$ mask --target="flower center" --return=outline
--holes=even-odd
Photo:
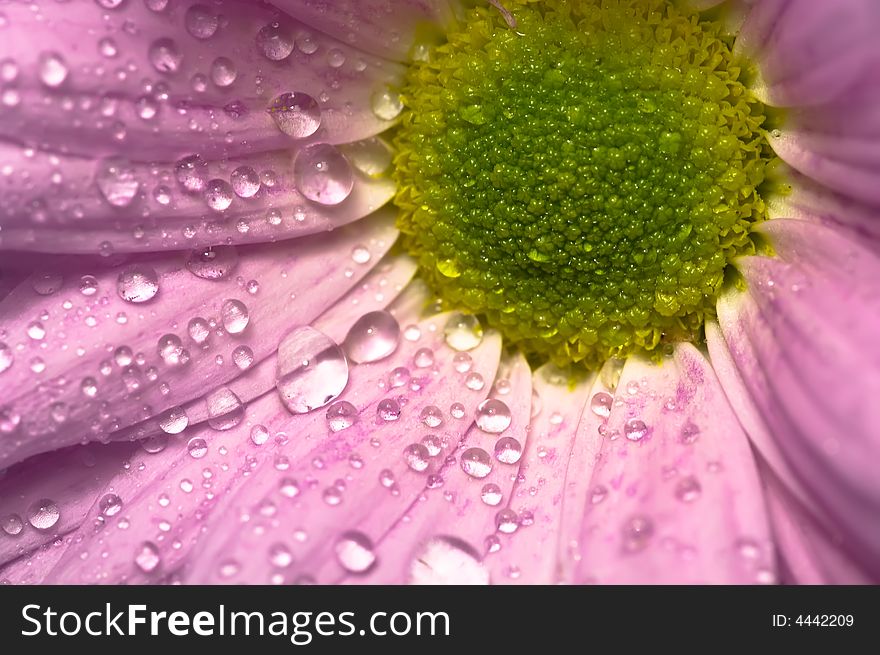
[[[422,276],[448,305],[476,312],[527,353],[547,356],[559,363],[582,362],[594,368],[610,357],[654,349],[666,342],[699,339],[704,320],[711,316],[731,258],[755,251],[750,228],[765,217],[766,207],[758,192],[771,154],[762,129],[763,107],[739,81],[740,69],[731,57],[731,42],[719,24],[680,11],[666,0],[513,0],[505,3],[517,20],[513,30],[493,7],[471,9],[464,24],[425,60],[412,65],[401,97],[407,110],[395,138],[397,195],[404,245],[419,261]]]

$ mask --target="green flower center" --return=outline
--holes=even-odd
[[[419,261],[421,274],[447,305],[477,313],[523,351],[548,357],[561,364],[580,361],[593,368],[612,356],[653,350],[665,342],[698,339],[705,319],[711,316],[731,258],[755,251],[750,228],[767,216],[759,191],[771,156],[761,125],[765,110],[740,81],[740,69],[730,54],[732,41],[719,24],[682,11],[666,0],[513,0],[505,3],[518,21],[512,30],[492,7],[470,9],[463,24],[425,60],[412,65],[401,98],[407,110],[395,138],[397,195],[404,245]]]

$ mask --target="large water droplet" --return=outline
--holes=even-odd
[[[249,313],[245,304],[238,300],[232,299],[228,299],[223,302],[221,309],[221,316],[224,329],[230,334],[239,334],[243,332],[249,323]]]
[[[131,163],[121,158],[112,158],[99,161],[96,172],[96,183],[101,194],[108,203],[115,207],[128,207],[137,196],[140,185]]]
[[[449,318],[444,327],[444,334],[446,342],[450,347],[457,351],[466,351],[474,349],[482,342],[483,334],[483,329],[477,317],[469,314],[455,313]]]
[[[511,424],[511,413],[509,408],[506,403],[497,399],[489,398],[481,402],[478,406],[475,418],[476,424],[482,431],[493,434],[499,434],[506,430]]]
[[[354,184],[354,179],[351,166],[337,148],[329,144],[317,143],[300,150],[295,157],[293,170],[294,182],[300,193],[309,200],[326,205],[336,205],[345,200],[350,194]]]
[[[238,425],[244,416],[244,406],[236,394],[230,389],[223,387],[212,392],[206,398],[206,403],[208,415],[208,423],[211,428],[222,431],[230,429]]]
[[[484,450],[480,448],[474,447],[466,450],[461,454],[460,464],[463,471],[468,475],[475,478],[484,478],[489,475],[492,469],[492,462],[488,453]]]
[[[278,347],[276,374],[276,387],[285,406],[294,414],[302,414],[324,406],[331,402],[341,394],[348,382],[348,364],[342,349],[331,339],[319,331],[309,326],[303,326],[295,329],[285,336]]]
[[[57,523],[60,517],[60,512],[54,501],[44,498],[36,501],[29,506],[26,513],[28,521],[34,528],[41,530],[49,530]]]
[[[357,363],[366,363],[373,362],[386,358],[395,352],[400,338],[400,328],[396,319],[389,313],[385,311],[374,311],[366,314],[356,321],[350,329],[343,344],[343,348],[350,361]]]
[[[233,246],[224,246],[220,245],[192,251],[186,263],[187,269],[199,278],[211,280],[220,280],[229,276],[238,265],[239,257],[237,249]]]
[[[314,134],[320,127],[322,119],[321,110],[316,100],[308,94],[297,92],[281,94],[275,98],[266,110],[282,132],[295,138],[305,138]]]
[[[481,499],[486,505],[494,507],[500,504],[503,498],[503,494],[501,488],[496,483],[487,483],[481,490]]]
[[[142,303],[151,300],[159,292],[159,277],[155,270],[148,265],[135,264],[124,269],[117,278],[117,293],[123,300],[133,303]]]
[[[348,531],[341,535],[337,541],[334,549],[339,562],[348,572],[359,574],[367,573],[375,564],[377,559],[373,549],[373,543],[366,535],[357,531]]]
[[[188,351],[184,349],[180,338],[173,334],[166,334],[161,337],[158,342],[158,352],[163,361],[168,365],[173,366],[188,363],[190,355]]]
[[[453,537],[439,536],[430,540],[413,559],[410,567],[409,580],[410,584],[429,585],[488,585],[490,581],[489,571],[483,564],[477,551],[464,541]]]

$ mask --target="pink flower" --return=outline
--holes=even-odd
[[[405,109],[397,95],[426,33],[458,31],[469,17],[493,15],[493,30],[519,30],[532,2],[516,0],[478,13],[441,0],[277,0],[273,2],[164,0],[0,1],[0,580],[15,583],[403,583],[860,583],[880,580],[880,487],[875,469],[880,453],[880,235],[879,4],[874,0],[693,0],[698,9],[718,11],[736,33],[733,54],[757,65],[742,77],[759,100],[782,111],[778,130],[766,135],[792,192],[766,196],[770,219],[753,227],[759,243],[773,247],[732,259],[725,270],[742,278],[721,288],[694,341],[669,340],[662,358],[630,353],[591,371],[526,360],[527,347],[460,309],[440,312],[420,261],[397,246],[393,145]]]

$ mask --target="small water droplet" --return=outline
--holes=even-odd
[[[349,531],[342,534],[337,541],[334,548],[337,558],[341,566],[351,573],[362,574],[369,572],[375,564],[377,559],[373,549],[373,543],[366,535],[357,531]]]
[[[140,187],[134,168],[127,160],[120,158],[111,158],[100,161],[97,166],[95,178],[98,189],[107,203],[115,207],[126,207],[130,205],[137,195]]]
[[[681,429],[679,440],[683,445],[691,445],[698,439],[700,431],[698,427],[690,421],[687,421]]]
[[[333,403],[328,409],[326,416],[327,424],[330,431],[335,433],[346,429],[352,426],[357,421],[358,415],[358,410],[352,403],[343,400]]]
[[[293,50],[295,44],[294,39],[286,27],[276,21],[266,25],[260,29],[256,36],[256,44],[261,53],[268,59],[274,61],[280,61],[288,57]]]
[[[522,455],[522,445],[518,440],[512,437],[502,437],[496,443],[494,449],[495,456],[498,461],[505,464],[513,464],[519,461]]]
[[[409,583],[417,585],[488,585],[490,581],[489,571],[483,564],[477,551],[467,543],[457,538],[445,536],[439,536],[431,539],[413,558],[409,573]]]
[[[69,74],[69,68],[64,58],[58,52],[44,52],[40,54],[38,62],[38,69],[40,80],[47,86],[51,88],[57,88],[61,86],[67,78]]]
[[[204,194],[204,199],[209,208],[215,211],[220,212],[224,211],[230,207],[234,198],[234,193],[230,184],[224,180],[220,179],[213,179],[206,183]]]
[[[506,534],[511,534],[515,532],[519,529],[519,517],[516,512],[508,508],[506,508],[499,511],[496,515],[495,519],[496,529],[500,532]]]
[[[239,300],[233,299],[228,299],[223,302],[221,309],[221,316],[224,329],[230,334],[236,335],[242,333],[249,323],[249,313],[245,304]]]
[[[112,493],[108,493],[101,498],[99,502],[99,508],[102,514],[107,517],[111,517],[117,514],[122,509],[123,503],[122,499],[117,495]]]
[[[399,403],[393,399],[382,399],[377,405],[377,415],[380,420],[384,422],[390,422],[398,420],[401,410]]]
[[[208,164],[198,155],[192,155],[179,160],[175,165],[175,177],[182,188],[189,193],[197,193],[204,190],[207,184],[208,178]]]
[[[646,424],[642,420],[635,418],[631,418],[626,421],[624,425],[624,433],[627,439],[634,441],[638,441],[645,437],[648,431]]]
[[[240,166],[233,171],[230,177],[231,185],[237,196],[244,198],[250,198],[256,195],[259,191],[261,187],[261,181],[257,172],[252,168],[248,166]]]
[[[238,265],[239,257],[237,249],[233,246],[215,246],[191,251],[186,263],[187,269],[199,278],[210,280],[219,280],[227,278],[235,269]]]
[[[488,483],[481,489],[481,499],[486,505],[494,507],[500,504],[503,498],[503,494],[501,489],[496,483]]]
[[[377,90],[371,97],[371,108],[376,117],[382,120],[389,121],[393,120],[399,116],[403,109],[403,105],[397,92],[388,88]]]
[[[142,572],[148,574],[157,569],[161,561],[159,550],[157,546],[151,542],[145,541],[137,549],[135,555],[135,563]]]
[[[694,502],[700,497],[702,490],[700,483],[694,476],[687,476],[678,481],[675,488],[675,495],[677,499],[683,502],[688,503]]]
[[[480,448],[475,447],[465,450],[462,454],[460,460],[460,465],[463,471],[468,475],[475,478],[484,478],[489,475],[492,469],[492,462],[488,453],[484,450]]]
[[[606,418],[610,416],[613,403],[613,397],[609,394],[605,392],[598,392],[591,398],[590,406],[593,413],[601,417]]]
[[[0,527],[6,535],[15,536],[23,532],[24,524],[20,516],[16,514],[11,514],[4,517],[0,523]]]
[[[428,467],[430,463],[430,455],[426,447],[419,443],[414,443],[408,445],[404,450],[404,459],[409,468],[417,472],[424,472]]]
[[[175,41],[169,38],[159,38],[151,43],[148,50],[148,57],[155,70],[161,73],[173,74],[179,70],[183,59],[183,55],[180,51]]]
[[[187,31],[190,35],[198,39],[203,40],[211,38],[217,32],[219,25],[219,17],[207,6],[200,4],[190,5],[184,16],[184,24]]]

